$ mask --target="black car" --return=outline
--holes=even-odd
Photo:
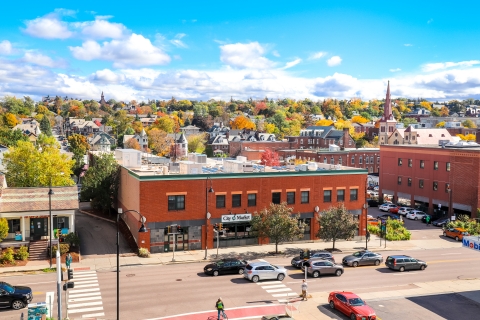
[[[16,310],[22,309],[28,305],[32,301],[33,297],[31,288],[23,286],[13,286],[5,282],[0,282],[0,308],[8,308],[10,307]]]
[[[367,199],[368,206],[371,207],[378,207],[379,203],[377,200],[373,200],[369,199],[368,201]]]
[[[317,258],[322,258],[330,261],[334,263],[336,263],[335,262],[334,258],[330,252],[321,250],[323,251],[311,251],[310,259]],[[291,264],[293,267],[300,268],[302,267],[302,262],[305,261],[299,257],[301,256],[296,256],[291,260]]]
[[[351,266],[355,267],[363,265],[374,265],[378,266],[382,261],[383,263],[383,258],[380,254],[372,252],[367,250],[362,250],[364,251],[359,251],[352,254],[353,255],[345,256],[342,260],[342,264],[347,266]]]
[[[248,262],[244,260],[234,259],[223,259],[218,261],[217,261],[204,267],[204,273],[208,275],[218,276],[220,274],[244,274],[244,269],[248,263]]]
[[[390,213],[388,213],[377,217],[377,219],[385,220],[389,219],[396,220],[400,220],[400,219],[399,215]]]
[[[402,255],[397,255],[393,256],[388,256],[386,260],[385,264],[388,268],[402,272],[406,270],[423,270],[427,267],[427,263],[424,261],[412,258],[413,257]]]
[[[446,226],[450,220],[449,218],[440,218],[442,219],[438,219],[432,222],[432,224],[433,226],[442,227]]]

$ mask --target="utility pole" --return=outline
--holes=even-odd
[[[57,247],[56,258],[57,279],[57,292],[58,312],[58,319],[60,320],[64,319],[62,317],[62,296],[61,292],[62,288],[61,287],[61,272],[62,274],[61,265],[61,259],[59,246],[60,248],[59,244]]]

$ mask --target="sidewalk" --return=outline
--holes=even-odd
[[[466,280],[454,280],[444,281],[422,282],[413,283],[407,286],[398,286],[398,290],[378,291],[369,288],[369,292],[361,293],[361,298],[368,302],[374,300],[384,300],[387,296],[389,300],[399,298],[408,297],[425,296],[438,294],[457,293],[461,295],[480,304],[480,293],[477,288],[480,288],[480,279],[468,279]],[[319,311],[324,308],[329,308],[327,305],[329,292],[316,292],[309,294],[313,297],[306,301],[302,301],[299,307],[299,311],[293,314],[295,320],[332,319],[331,317]]]
[[[462,243],[440,237],[431,239],[420,239],[405,241],[387,241],[386,248],[383,241],[380,247],[380,239],[373,235],[368,245],[368,249],[374,251],[392,251],[462,248]],[[185,251],[175,252],[175,262],[172,261],[173,256],[172,252],[153,254],[148,258],[141,258],[132,254],[121,254],[120,259],[120,267],[147,265],[154,265],[178,263],[205,262],[205,250],[193,250],[191,251]],[[232,257],[240,257],[246,260],[262,259],[275,256],[270,253],[275,251],[274,244],[267,244],[269,245],[223,248],[218,249],[218,258],[217,255],[217,249],[208,249],[208,260],[213,260]],[[100,256],[85,256],[80,263],[72,263],[73,268],[79,270],[88,270],[109,269],[116,268],[116,255],[104,255]],[[278,250],[283,253],[275,257],[289,257],[296,256],[300,250],[305,249],[317,250],[328,248],[332,248],[332,243],[318,240],[313,242],[292,243],[280,244]],[[49,260],[28,262],[26,266],[18,267],[10,267],[0,268],[0,274],[6,275],[12,272],[20,272],[37,271],[49,267]],[[334,252],[335,255],[341,255],[354,252],[365,248],[365,240],[361,241],[337,241],[334,246],[342,252]],[[434,229],[428,232],[440,234],[440,230]]]

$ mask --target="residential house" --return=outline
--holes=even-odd
[[[112,146],[116,146],[116,139],[104,132],[98,132],[93,138],[89,139],[89,143],[92,151],[110,151]]]
[[[180,129],[185,136],[188,137],[189,135],[193,135],[201,133],[200,132],[200,128],[197,127],[193,125],[189,125],[181,128]]]
[[[353,139],[347,131],[347,135],[344,135],[344,131],[335,129],[335,127],[331,126],[310,126],[305,129],[300,131],[300,136],[288,136],[287,141],[292,144],[291,148],[296,149],[314,149],[327,148],[333,144],[348,147],[355,147],[355,143]],[[344,137],[347,140],[345,145],[343,141]]]
[[[126,142],[132,138],[136,139],[140,146],[142,152],[143,151],[147,151],[148,147],[148,137],[144,129],[141,130],[143,131],[138,134],[132,135],[124,135],[123,142],[124,147],[125,147]]]
[[[39,123],[35,120],[23,120],[21,124],[16,125],[12,130],[20,130],[23,134],[27,136],[30,142],[34,143],[37,141],[38,137],[41,133],[40,127]]]

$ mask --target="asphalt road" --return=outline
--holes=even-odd
[[[214,309],[215,300],[221,296],[227,308],[276,304],[278,299],[259,285],[243,279],[241,275],[228,275],[216,277],[207,276],[203,274],[204,263],[193,263],[189,264],[123,267],[120,274],[120,301],[121,319],[148,319],[171,315],[210,310]],[[384,265],[347,268],[341,277],[327,276],[316,279],[309,279],[309,292],[341,290],[350,290],[360,294],[370,291],[389,291],[410,288],[416,282],[447,280],[453,280],[464,277],[478,277],[477,266],[480,262],[480,255],[475,250],[460,249],[447,249],[404,251],[403,253],[428,262],[428,268],[424,271],[409,271],[401,273],[389,270]],[[414,305],[417,309],[416,314],[426,313],[423,318],[435,319],[441,316],[448,319],[454,319],[444,315],[463,314],[475,310],[479,311],[478,305],[469,300],[457,295],[440,295],[438,299],[420,298],[399,299],[369,302],[383,319],[405,319],[405,308],[411,312]],[[114,319],[116,307],[116,273],[112,270],[98,270],[97,275],[106,319]],[[30,285],[34,292],[34,301],[45,301],[46,291],[56,291],[55,277],[51,274],[46,275],[12,276],[5,280],[14,285]],[[289,274],[282,283],[296,293],[300,293],[300,283],[304,276],[300,271],[289,266],[291,257],[267,259],[272,263],[287,267]],[[0,312],[1,319],[19,319],[20,311],[4,310]],[[319,306],[319,311],[341,319],[347,319],[325,307]],[[396,252],[382,252],[384,258]],[[335,255],[336,261],[341,261],[342,255]],[[449,301],[458,301],[459,303],[446,303]]]

